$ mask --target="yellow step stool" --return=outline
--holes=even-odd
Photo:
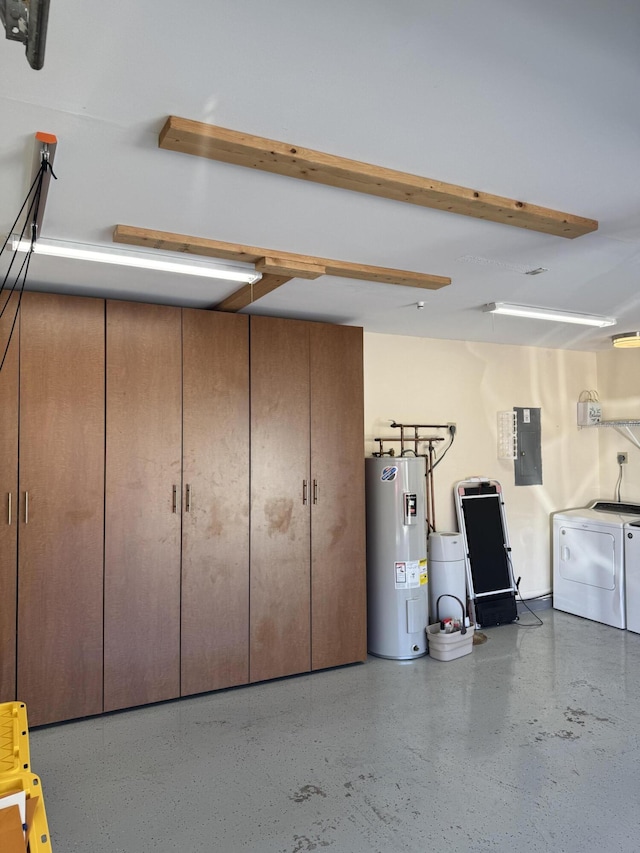
[[[7,773],[0,774],[0,797],[19,791],[24,791],[28,800],[38,797],[38,802],[32,819],[32,823],[29,834],[29,853],[52,853],[51,845],[41,782],[38,776],[31,773],[24,772],[15,774]]]
[[[37,799],[29,834],[29,853],[52,853],[41,781],[37,775],[31,772],[29,738],[26,704],[19,702],[0,703],[0,797],[24,790],[27,801]]]
[[[26,704],[19,702],[8,702],[0,704],[0,774],[21,772],[30,770],[30,751]]]

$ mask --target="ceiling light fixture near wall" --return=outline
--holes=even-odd
[[[628,332],[613,336],[612,341],[614,347],[619,348],[636,348],[640,347],[640,334],[639,330],[634,332]]]
[[[261,279],[261,274],[248,265],[220,263],[212,264],[208,262],[185,257],[176,253],[146,252],[122,249],[116,249],[95,245],[61,241],[50,239],[38,239],[33,245],[34,254],[126,266],[138,268],[247,283],[255,283]],[[12,236],[11,247],[13,251],[28,252],[31,247],[31,241]]]
[[[485,304],[483,310],[487,312],[519,317],[546,320],[599,327],[611,326],[616,324],[616,319],[594,315],[564,311],[539,307],[520,305],[502,302]]]

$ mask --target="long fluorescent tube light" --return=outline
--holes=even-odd
[[[546,320],[599,327],[611,326],[616,324],[616,319],[594,315],[562,311],[553,309],[513,304],[500,302],[485,304],[483,311],[488,312],[513,316]]]
[[[35,254],[127,266],[132,267],[248,283],[254,283],[262,278],[261,274],[248,266],[219,263],[212,264],[208,262],[185,257],[177,253],[148,252],[107,247],[39,238],[33,243],[33,250]],[[11,242],[12,251],[27,252],[31,249],[31,242],[13,235]]]

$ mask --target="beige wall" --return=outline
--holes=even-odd
[[[578,430],[576,424],[576,402],[582,389],[597,387],[597,366],[595,353],[404,337],[366,333],[365,338],[365,431],[367,455],[376,448],[372,438],[395,433],[388,426],[391,420],[408,423],[457,423],[457,434],[452,448],[435,473],[436,528],[441,531],[457,529],[452,489],[455,482],[478,474],[499,480],[503,486],[515,577],[522,576],[521,590],[524,598],[548,592],[551,585],[549,512],[583,504],[599,495],[599,430]],[[513,463],[497,459],[497,412],[515,407],[541,407],[543,486],[514,487]]]
[[[615,350],[611,349],[597,354],[597,388],[602,405],[602,416],[603,420],[628,419],[640,420],[640,350]],[[621,493],[622,500],[640,502],[640,449],[613,428],[599,428],[600,474],[602,497],[613,499],[619,471],[616,458],[617,452],[626,452],[628,456],[628,464],[624,466]],[[640,428],[633,428],[633,433],[640,441]]]

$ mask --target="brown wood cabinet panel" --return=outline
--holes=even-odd
[[[105,711],[168,699],[179,695],[180,665],[181,434],[181,309],[163,306],[107,301],[107,379],[105,551]]]
[[[17,687],[18,697],[28,705],[30,723],[34,725],[102,712],[104,455],[104,301],[26,292],[21,306],[20,375],[20,470]]]
[[[17,508],[18,472],[18,390],[19,322],[14,330],[4,364],[0,373],[0,703],[16,700],[16,628],[17,564]],[[5,310],[0,320],[0,364],[5,353],[17,305],[17,295],[8,300],[8,293],[1,293],[0,298],[0,311]]]
[[[310,670],[309,431],[309,325],[302,322],[252,316],[250,324],[251,358],[251,569],[250,592],[250,681],[257,681]],[[307,500],[303,503],[304,482]]]
[[[247,683],[249,675],[249,383],[248,322],[247,316],[183,309],[183,518],[181,692],[185,695]]]
[[[313,324],[310,328],[311,350],[311,390],[312,552],[312,668],[317,669],[366,659],[366,580],[365,555],[363,385],[362,328]]]

